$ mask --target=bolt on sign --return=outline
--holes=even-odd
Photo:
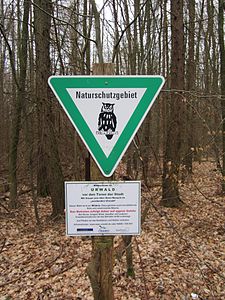
[[[75,128],[101,171],[104,176],[109,177],[112,175],[125,152],[154,102],[164,83],[164,78],[160,76],[51,76],[49,79],[49,84],[55,95]]]

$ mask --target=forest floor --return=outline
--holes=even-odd
[[[143,209],[149,206],[148,215],[142,227],[142,234],[133,239],[133,249],[135,273],[135,279],[126,277],[126,258],[115,259],[113,278],[115,300],[152,300],[156,299],[169,300],[175,299],[184,300],[194,299],[225,300],[225,204],[220,188],[220,176],[215,169],[215,165],[209,162],[194,165],[194,176],[179,187],[184,205],[178,209],[163,208],[159,206],[160,194],[161,193],[159,184],[149,190],[143,187],[142,198]],[[0,300],[52,299],[63,300],[93,300],[89,279],[86,274],[86,269],[91,253],[91,240],[83,240],[79,237],[66,237],[64,221],[54,222],[47,220],[52,210],[49,198],[39,199],[38,205],[41,218],[41,228],[36,227],[31,196],[24,194],[19,199],[21,204],[20,208],[10,213],[0,206]],[[115,237],[115,248],[119,245],[122,237]],[[3,204],[7,205],[6,199]]]

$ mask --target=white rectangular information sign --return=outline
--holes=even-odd
[[[91,181],[89,182],[65,182],[66,217],[66,233],[70,236],[78,236],[117,235],[139,235],[140,231],[141,215],[140,211],[141,191],[141,181],[126,181],[120,182],[116,181],[96,182]]]

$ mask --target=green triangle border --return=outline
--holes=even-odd
[[[159,75],[154,76],[51,76],[48,81],[49,85],[78,133],[100,169],[104,176],[109,177],[112,175],[123,155],[127,149],[133,138],[153,104],[161,89],[165,81],[163,77]],[[146,88],[146,91],[132,115],[111,152],[107,158],[98,142],[69,94],[66,89],[68,88],[124,88]]]

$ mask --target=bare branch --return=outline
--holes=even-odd
[[[59,18],[54,16],[41,8],[41,7],[36,4],[31,0],[30,0],[33,6],[37,7],[39,9],[43,12],[48,15],[53,19],[58,21],[61,22],[61,23],[69,26],[82,37],[85,39],[90,41],[96,44],[97,44],[96,41],[92,39],[85,36],[80,32],[71,24],[66,21],[63,20]]]
[[[116,56],[117,50],[118,47],[124,35],[129,27],[132,26],[132,25],[137,19],[140,15],[141,12],[149,0],[146,0],[141,7],[139,11],[132,21],[124,28],[117,42],[114,47],[112,59],[112,62],[114,62]]]
[[[6,36],[4,28],[2,24],[0,24],[0,32],[2,35],[7,46],[9,54],[11,67],[12,71],[12,74],[15,82],[18,89],[19,90],[20,90],[20,86],[18,81],[16,73],[15,64],[14,62],[12,50],[7,38],[7,36]]]

